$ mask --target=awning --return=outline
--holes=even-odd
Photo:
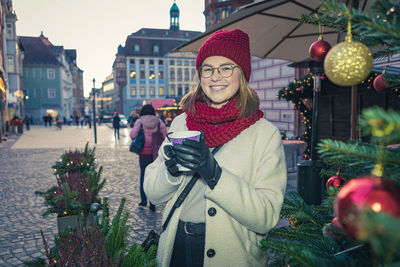
[[[153,99],[150,101],[146,101],[147,104],[151,103],[155,110],[166,105],[171,106],[175,105],[175,99]]]

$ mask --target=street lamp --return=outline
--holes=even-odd
[[[93,78],[92,96],[93,98],[92,106],[93,116],[93,122],[94,136],[95,144],[97,144],[97,138],[96,123],[96,119],[95,102],[95,78]]]

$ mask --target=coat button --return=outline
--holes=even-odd
[[[216,254],[214,249],[208,249],[207,252],[207,256],[210,258],[214,257],[215,255]]]
[[[208,211],[209,216],[215,216],[216,214],[216,209],[212,207],[213,208],[209,208]]]

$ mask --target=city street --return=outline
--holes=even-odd
[[[22,262],[38,257],[45,257],[40,228],[52,246],[54,237],[57,232],[56,215],[51,215],[45,218],[41,215],[46,209],[43,203],[43,198],[34,194],[37,189],[43,191],[56,184],[56,180],[52,172],[51,166],[60,158],[64,151],[78,149],[82,150],[88,141],[90,147],[94,147],[94,137],[93,128],[70,126],[63,126],[61,131],[55,127],[33,126],[29,132],[24,129],[24,134],[17,139],[13,136],[7,141],[0,144],[0,266],[23,266]],[[128,146],[130,142],[129,133],[130,128],[120,128],[120,140],[114,140],[113,129],[104,124],[97,127],[97,135],[96,156],[98,166],[103,166],[102,178],[106,179],[105,185],[100,193],[100,197],[109,197],[111,218],[116,212],[122,197],[126,197],[125,209],[130,213],[128,221],[130,228],[128,232],[132,241],[139,243],[144,240],[150,230],[156,228],[161,228],[161,221],[162,207],[158,206],[155,213],[147,209],[139,209],[139,171],[138,156],[128,151]]]
[[[40,233],[41,228],[52,247],[54,236],[57,232],[56,215],[51,215],[45,218],[41,215],[46,209],[43,203],[43,198],[34,194],[36,190],[43,191],[56,184],[56,180],[52,172],[51,166],[60,158],[64,151],[77,149],[82,150],[88,141],[90,147],[94,147],[94,137],[93,128],[70,126],[63,126],[61,131],[55,127],[33,126],[29,132],[24,129],[24,133],[18,139],[14,135],[7,141],[0,144],[0,226],[0,266],[23,266],[22,262],[38,257],[46,258]],[[130,228],[128,232],[131,241],[139,243],[144,240],[148,232],[153,228],[161,229],[161,218],[163,206],[157,206],[155,214],[148,209],[138,209],[139,197],[139,173],[138,156],[128,151],[128,147],[130,143],[129,132],[130,128],[121,128],[120,133],[120,139],[115,139],[113,135],[113,129],[108,125],[103,124],[97,127],[97,135],[96,156],[98,166],[103,166],[102,178],[107,180],[104,187],[100,193],[100,197],[109,197],[111,218],[117,210],[122,196],[127,198],[125,208],[130,214],[128,222]],[[291,173],[289,177],[287,192],[295,189],[296,174]],[[280,225],[286,223],[281,220]]]

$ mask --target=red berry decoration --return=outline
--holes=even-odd
[[[326,188],[327,190],[330,186],[337,187],[341,187],[347,182],[346,179],[346,178],[336,175],[338,176],[333,176],[328,179],[326,183]]]
[[[356,238],[363,230],[363,213],[366,209],[370,209],[375,212],[384,212],[395,217],[400,217],[400,188],[394,183],[390,181],[368,176],[349,181],[346,185],[344,185],[337,195],[334,207],[335,213],[339,221],[343,228],[351,237]]]
[[[310,45],[309,52],[311,58],[317,61],[323,61],[326,55],[330,49],[331,47],[331,45],[327,42],[323,40],[318,40],[314,42]]]
[[[382,74],[378,75],[374,80],[374,84],[373,82],[375,90],[379,92],[383,92],[386,91],[387,87],[385,82],[384,79],[384,74]]]

